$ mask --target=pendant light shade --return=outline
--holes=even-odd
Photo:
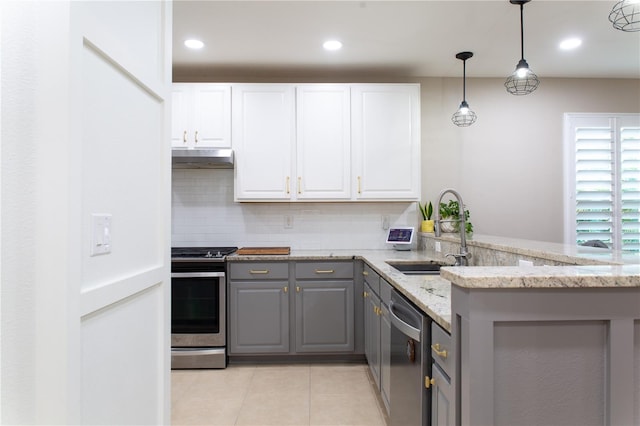
[[[539,80],[536,74],[530,69],[528,64],[524,57],[524,41],[523,18],[523,5],[531,0],[510,0],[510,4],[515,4],[520,6],[521,41],[521,58],[516,67],[515,71],[509,76],[504,84],[508,92],[514,95],[526,95],[536,90],[539,84]]]
[[[633,32],[640,31],[640,0],[622,0],[615,4],[609,16],[609,19],[612,23],[614,28],[627,32]]]
[[[461,52],[456,54],[456,58],[463,61],[463,99],[457,111],[453,115],[451,119],[454,124],[460,127],[467,127],[473,124],[477,120],[477,115],[470,109],[468,104],[466,101],[466,60],[474,56],[472,52]]]

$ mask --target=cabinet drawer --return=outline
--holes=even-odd
[[[363,272],[364,280],[369,285],[371,289],[374,293],[379,294],[380,292],[380,276],[371,268],[366,264],[364,264],[364,268]]]
[[[354,271],[354,267],[353,262],[297,262],[295,266],[295,275],[296,279],[353,279]]]
[[[389,306],[391,298],[392,287],[385,279],[381,278],[380,279],[380,298],[382,303],[388,306]]]
[[[434,362],[438,364],[450,378],[453,371],[453,358],[454,352],[453,352],[451,336],[434,322],[432,325],[432,336],[431,351]]]
[[[289,273],[289,266],[287,262],[282,262],[278,263],[272,262],[257,262],[245,263],[229,262],[229,275],[231,280],[262,279],[288,279]]]

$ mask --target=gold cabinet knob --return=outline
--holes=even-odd
[[[425,388],[429,389],[430,387],[435,385],[436,383],[435,378],[430,378],[429,376],[425,376]]]
[[[432,350],[439,356],[444,359],[446,359],[448,355],[448,354],[447,350],[441,349],[441,347],[439,343],[434,343],[436,344],[431,345]]]
[[[283,289],[284,293],[288,293],[288,287],[283,287]]]
[[[369,296],[368,292],[364,291],[363,293],[363,297],[366,298]]]

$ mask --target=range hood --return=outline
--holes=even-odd
[[[220,149],[212,148],[210,149],[202,148],[196,149],[172,149],[172,167],[177,169],[200,168],[233,168],[234,164],[234,157],[232,149]]]

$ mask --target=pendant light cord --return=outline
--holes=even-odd
[[[463,102],[466,102],[466,60],[467,59],[463,60]]]
[[[524,60],[524,41],[523,18],[523,3],[521,3],[520,6],[520,15],[521,31],[521,59]]]

